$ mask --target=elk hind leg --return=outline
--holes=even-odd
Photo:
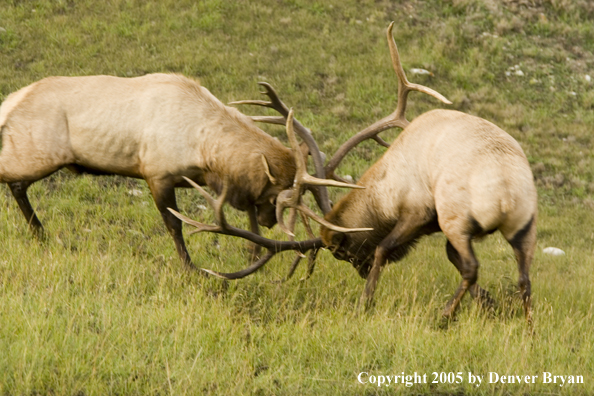
[[[495,301],[487,291],[480,287],[478,283],[476,283],[467,290],[470,292],[471,296],[484,306],[491,308],[495,306]],[[447,256],[449,260],[456,268],[461,275],[464,267],[463,260],[458,252],[448,240],[446,246],[446,250]]]
[[[43,240],[44,238],[44,229],[35,212],[28,198],[27,191],[28,188],[34,181],[19,181],[17,182],[9,182],[8,185],[15,199],[27,222],[31,231],[38,239]]]
[[[533,258],[536,245],[536,215],[528,223],[511,238],[506,238],[512,247],[514,251],[518,265],[519,275],[519,287],[524,307],[525,317],[528,324],[532,326],[531,293],[531,283],[529,277],[529,269]]]
[[[471,239],[469,235],[459,235],[461,236],[452,238],[448,237],[449,242],[454,250],[458,253],[458,265],[457,267],[463,279],[458,288],[444,309],[442,316],[447,319],[452,319],[456,310],[459,305],[461,300],[466,292],[475,287],[478,276],[478,270],[479,264],[474,253],[471,243]]]

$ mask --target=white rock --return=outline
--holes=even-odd
[[[544,249],[543,248],[543,253],[555,256],[560,256],[565,255],[565,252],[562,250],[558,248],[552,247],[548,247]]]
[[[348,183],[353,184],[354,182],[354,180],[352,176],[350,175],[346,175],[342,178]]]
[[[128,194],[134,196],[139,196],[143,195],[143,194],[142,190],[136,189],[132,189],[128,191]]]
[[[412,74],[421,75],[429,75],[433,76],[433,73],[425,69],[417,68],[413,68],[408,71]]]

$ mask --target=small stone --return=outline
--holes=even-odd
[[[562,250],[558,248],[552,247],[548,247],[544,249],[543,248],[543,253],[546,254],[556,256],[561,256],[565,255],[565,252]]]
[[[422,75],[429,75],[433,76],[433,73],[425,69],[417,68],[410,69],[410,71],[411,74]]]
[[[142,190],[136,189],[132,189],[128,191],[128,194],[134,196],[142,196],[143,194]]]

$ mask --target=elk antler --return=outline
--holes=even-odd
[[[398,101],[396,110],[390,115],[376,122],[358,133],[352,137],[341,146],[328,163],[325,168],[326,177],[335,178],[334,171],[340,162],[350,150],[366,139],[373,139],[382,145],[387,144],[376,135],[383,131],[395,127],[405,128],[409,123],[405,118],[405,114],[408,93],[411,91],[417,91],[422,92],[434,97],[447,104],[452,103],[442,95],[435,91],[427,87],[409,82],[402,67],[397,47],[392,34],[392,30],[394,23],[392,21],[387,30],[387,36],[393,67],[398,78]]]
[[[346,228],[337,226],[316,215],[313,211],[301,202],[301,198],[304,192],[305,185],[331,186],[361,189],[364,187],[353,184],[345,183],[333,180],[316,178],[308,174],[304,158],[301,156],[293,127],[293,110],[291,109],[287,117],[286,130],[293,152],[296,165],[296,173],[293,187],[280,193],[277,198],[276,205],[276,215],[279,226],[284,232],[291,236],[295,236],[293,232],[296,212],[293,210],[290,216],[290,228],[284,224],[283,213],[285,208],[297,209],[309,217],[328,228],[340,232],[354,232],[369,231],[373,229],[369,228]]]
[[[323,247],[322,238],[317,238],[304,241],[279,241],[266,238],[249,231],[234,227],[228,224],[225,218],[223,208],[225,202],[228,189],[228,181],[225,179],[223,183],[223,189],[220,196],[216,200],[200,186],[188,178],[183,178],[200,193],[214,209],[216,225],[212,225],[201,223],[189,218],[170,208],[167,209],[183,222],[196,228],[190,233],[209,232],[239,237],[250,241],[267,249],[268,251],[265,255],[246,269],[232,273],[224,273],[203,269],[206,272],[218,277],[231,280],[243,278],[255,272],[263,266],[277,253],[288,250],[292,250],[304,253],[312,249],[317,249]]]
[[[229,104],[249,104],[272,108],[282,115],[281,117],[276,116],[254,116],[250,117],[255,121],[280,125],[285,125],[290,111],[288,107],[284,104],[274,89],[269,83],[263,82],[257,83],[263,87],[265,91],[260,93],[267,95],[271,101],[255,100],[246,100],[230,102]],[[308,148],[313,160],[315,173],[316,177],[322,179],[326,178],[324,166],[324,161],[323,156],[310,130],[304,126],[297,120],[293,118],[293,125],[300,138],[304,141]],[[326,188],[322,185],[317,185],[310,188],[323,214],[325,214],[331,210],[331,207]]]

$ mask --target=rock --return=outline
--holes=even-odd
[[[143,194],[142,190],[136,189],[132,189],[128,191],[128,194],[134,196],[142,196]]]
[[[550,255],[557,256],[561,256],[565,255],[565,252],[562,250],[558,248],[552,247],[548,247],[544,249],[543,248],[543,253]]]

